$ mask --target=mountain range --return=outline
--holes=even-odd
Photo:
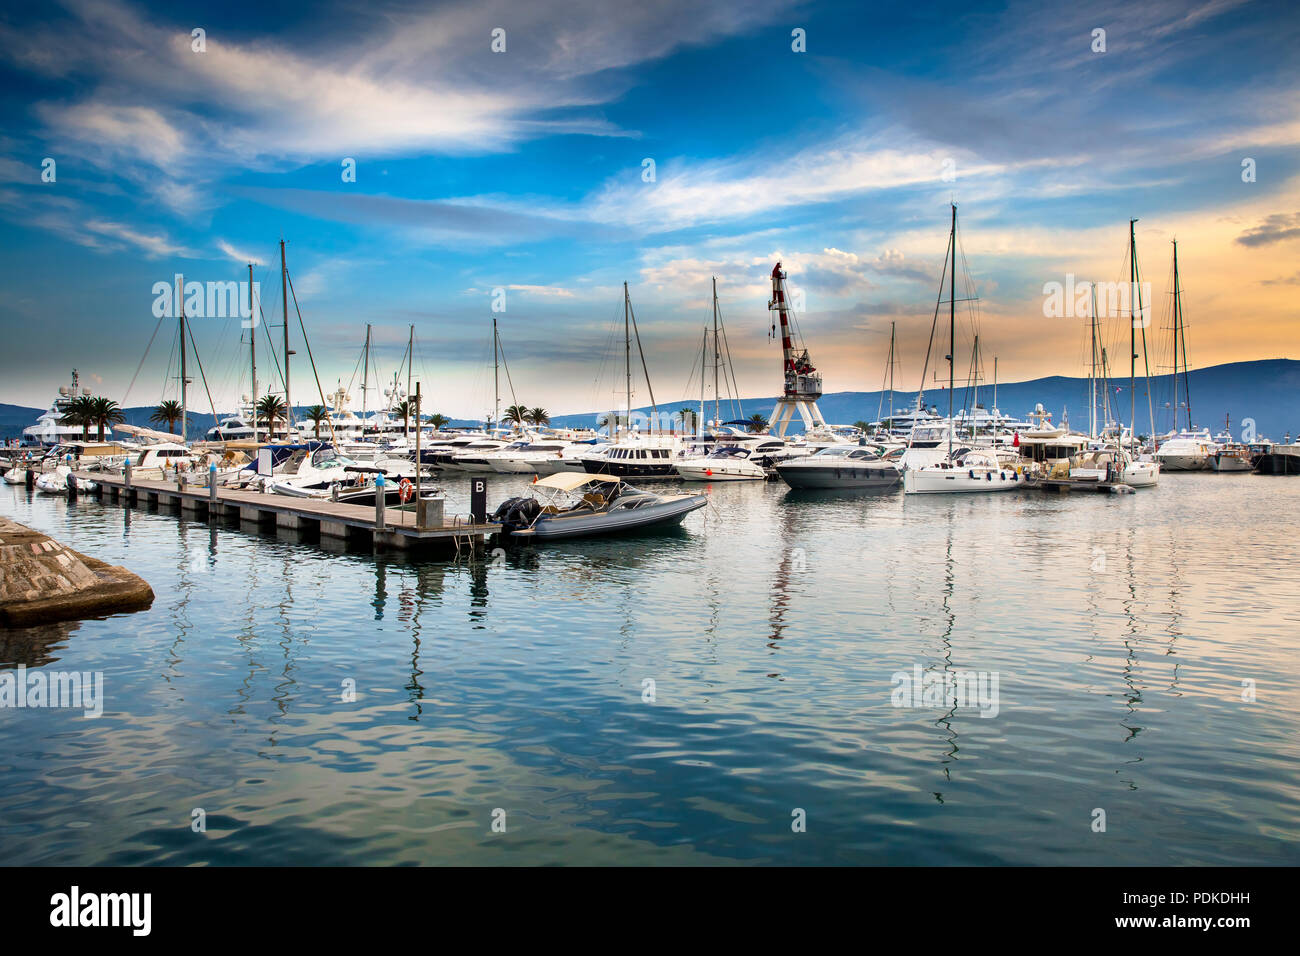
[[[1256,435],[1279,440],[1286,434],[1300,434],[1300,360],[1271,359],[1223,364],[1189,372],[1193,423],[1217,433],[1230,418],[1230,430],[1236,438],[1252,425]],[[1004,413],[1023,419],[1040,403],[1058,424],[1066,417],[1074,428],[1086,430],[1088,423],[1089,379],[1055,376],[998,385],[997,405]],[[875,420],[882,414],[888,414],[889,396],[878,391],[826,393],[817,404],[828,422],[845,424]],[[1168,375],[1151,379],[1150,397],[1158,433],[1171,428],[1172,380]],[[0,438],[15,438],[44,410],[0,403]],[[777,400],[775,396],[744,399],[735,417],[768,416]],[[1112,383],[1109,396],[1121,419],[1127,420],[1130,401],[1126,379]],[[1137,388],[1138,430],[1141,435],[1150,430],[1146,388],[1140,380]],[[554,416],[552,424],[567,426],[593,426],[599,413],[595,412]],[[935,388],[925,392],[925,404],[946,415],[948,402],[946,389]],[[150,426],[151,405],[125,409],[128,424]],[[194,413],[190,417],[190,436],[200,434],[215,423],[211,414]],[[698,408],[699,398],[661,403],[661,411],[674,412],[682,408]],[[916,392],[895,391],[894,408],[899,411],[912,405]],[[956,388],[953,407],[960,409],[975,402],[964,387]],[[979,389],[978,402],[986,408],[993,406],[993,387],[986,385]],[[456,426],[482,426],[482,422],[454,420]],[[1186,412],[1180,412],[1178,427],[1186,426]],[[1186,394],[1180,379],[1179,394],[1181,406]],[[723,418],[733,417],[724,405]],[[649,405],[636,410],[648,414]],[[790,431],[802,430],[797,424]]]

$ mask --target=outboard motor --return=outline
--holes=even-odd
[[[511,497],[502,502],[490,517],[490,521],[504,524],[510,511],[525,499],[521,497]]]

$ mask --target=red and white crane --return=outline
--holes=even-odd
[[[783,367],[784,389],[771,414],[768,425],[769,433],[783,438],[796,412],[800,415],[806,434],[830,433],[830,430],[815,401],[822,396],[822,377],[811,364],[808,351],[801,341],[795,345],[795,332],[790,314],[792,307],[786,284],[787,274],[778,261],[771,273],[773,291],[768,310],[778,312],[783,353]]]

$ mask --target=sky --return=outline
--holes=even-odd
[[[0,343],[0,402],[44,407],[76,366],[85,386],[131,407],[176,397],[177,322],[155,315],[155,283],[245,281],[250,260],[270,324],[258,330],[260,392],[267,390],[269,338],[281,341],[280,238],[318,374],[313,377],[295,314],[291,319],[293,403],[309,404],[342,383],[361,407],[360,347],[371,323],[375,374],[392,381],[413,328],[425,411],[479,419],[493,404],[493,302],[509,373],[505,397],[561,415],[622,405],[623,286],[626,280],[656,398],[698,397],[701,338],[712,313],[713,276],[741,395],[774,395],[780,390],[780,344],[769,339],[770,270],[780,260],[804,302],[797,322],[828,392],[880,388],[894,327],[899,389],[921,383],[954,201],[958,208],[963,312],[956,350],[963,375],[977,333],[987,379],[1006,381],[1088,373],[1089,319],[1044,314],[1047,282],[1127,280],[1128,221],[1135,217],[1139,267],[1151,283],[1153,372],[1170,364],[1171,241],[1176,238],[1190,366],[1297,355],[1300,236],[1300,9],[1292,2],[804,3],[775,0],[407,3],[378,0],[305,5],[75,0],[8,7],[0,17]],[[248,347],[238,319],[204,316],[190,320],[207,390],[220,411],[249,391]],[[1123,366],[1128,326],[1115,320],[1102,333]],[[207,412],[205,386],[196,374],[189,405]]]

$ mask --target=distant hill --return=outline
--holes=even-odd
[[[1231,415],[1233,436],[1240,437],[1243,419],[1254,419],[1256,434],[1280,440],[1285,433],[1300,434],[1300,360],[1274,359],[1226,364],[1192,371],[1189,375],[1194,423],[1217,432],[1224,427],[1225,415]],[[1086,429],[1088,421],[1089,379],[1054,376],[1023,382],[998,384],[997,405],[1005,414],[1023,418],[1040,402],[1058,423],[1066,413],[1073,427]],[[827,393],[817,403],[828,422],[840,424],[877,420],[881,404],[881,391]],[[1172,401],[1172,380],[1168,374],[1151,380],[1151,398],[1158,432],[1170,430],[1171,411],[1165,405]],[[1110,398],[1127,421],[1129,404],[1127,377],[1112,383]],[[777,399],[773,397],[743,399],[745,418],[756,414],[769,415]],[[1137,397],[1139,434],[1149,431],[1146,389],[1139,379]],[[948,401],[946,388],[925,391],[926,404],[946,414]],[[554,424],[570,426],[594,424],[596,413],[555,417]],[[894,392],[895,409],[910,407],[916,396],[915,390]],[[698,397],[660,403],[662,411],[698,406]],[[992,405],[992,387],[987,385],[979,389],[979,403],[987,408]],[[966,402],[966,389],[959,384],[954,397],[954,407],[961,410]],[[1179,416],[1179,428],[1187,424],[1184,412]],[[1186,400],[1180,379],[1179,402]],[[648,413],[649,405],[637,410]],[[802,431],[801,423],[791,430]]]
[[[1216,432],[1223,428],[1225,415],[1231,415],[1233,436],[1240,436],[1243,419],[1254,419],[1257,434],[1280,440],[1285,433],[1300,434],[1300,360],[1275,359],[1224,364],[1190,372],[1193,421]],[[1087,428],[1088,379],[1056,376],[998,386],[998,407],[1006,414],[1023,418],[1040,402],[1058,423],[1066,412],[1073,427]],[[881,401],[880,391],[828,393],[818,403],[827,421],[840,424],[876,420]],[[0,403],[0,438],[18,437],[24,429],[44,410]],[[1159,432],[1170,428],[1171,377],[1152,378],[1151,396]],[[744,399],[745,418],[757,413],[768,416],[777,398],[773,397]],[[1129,402],[1126,377],[1113,384],[1110,397],[1126,420]],[[599,412],[554,417],[553,424],[568,426],[593,426]],[[149,427],[153,406],[126,408],[127,423]],[[196,436],[216,424],[211,414],[194,413],[190,417],[190,436]],[[1148,431],[1147,396],[1140,380],[1137,394],[1139,433]],[[925,392],[926,404],[947,412],[947,390],[936,388]],[[665,411],[698,406],[698,399],[685,398],[660,404]],[[896,391],[895,409],[911,406],[916,392]],[[979,395],[982,406],[992,405],[992,386],[982,386]],[[955,407],[963,408],[967,391],[959,385],[955,397]],[[457,419],[455,426],[475,426],[483,423]],[[1181,428],[1185,423],[1185,414],[1178,420]],[[648,413],[649,405],[637,410]]]

